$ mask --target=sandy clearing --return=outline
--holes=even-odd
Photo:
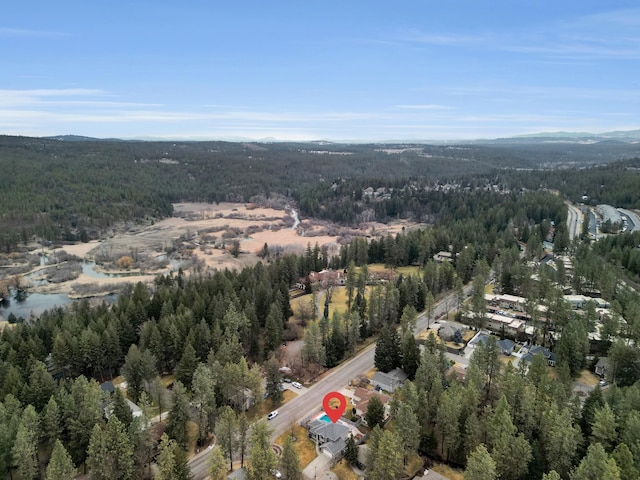
[[[66,282],[36,286],[37,287],[30,288],[30,292],[58,294],[68,294],[70,298],[80,298],[86,296],[91,297],[97,295],[103,295],[119,289],[127,283],[138,283],[136,282],[151,283],[155,280],[156,274],[145,274],[122,277],[102,278],[97,278],[82,274],[76,279]],[[92,287],[84,293],[86,287]]]
[[[82,258],[83,258],[93,249],[101,243],[95,240],[87,243],[80,243],[72,245],[65,245],[60,248],[69,254]]]
[[[105,239],[60,247],[67,253],[89,261],[107,257],[112,262],[124,255],[141,258],[154,258],[172,251],[170,259],[180,258],[187,270],[190,257],[199,263],[198,271],[207,271],[219,269],[241,269],[260,260],[257,254],[266,243],[271,249],[278,247],[280,251],[301,254],[310,245],[328,246],[330,256],[339,253],[340,242],[358,236],[379,236],[423,226],[404,222],[394,222],[388,225],[377,223],[364,224],[357,228],[341,227],[330,222],[300,218],[301,223],[298,229],[292,229],[294,221],[290,211],[238,203],[179,203],[174,205],[174,216],[153,223],[141,224],[130,223],[122,226]],[[108,289],[112,286],[135,282],[152,282],[156,274],[169,272],[165,271],[149,272],[134,276],[99,278],[82,274],[77,279],[64,283],[34,287],[33,291],[77,294],[91,290],[87,286]],[[236,259],[227,251],[234,239],[239,240],[241,253]],[[51,253],[51,249],[44,249],[44,253]]]
[[[207,218],[211,218],[219,214],[225,217],[234,214],[257,218],[262,217],[276,217],[283,218],[289,215],[285,210],[277,210],[272,208],[262,207],[248,207],[248,204],[240,203],[221,203],[217,204],[199,203],[178,203],[173,204],[174,212],[174,217],[179,217],[186,216],[190,214],[199,214],[203,219]]]
[[[270,246],[290,246],[299,247],[304,250],[309,243],[313,247],[317,242],[319,246],[326,245],[337,246],[339,237],[323,235],[315,236],[299,236],[291,227],[277,231],[267,231],[257,232],[248,237],[243,238],[241,244],[242,249],[252,252],[258,252],[266,242]]]

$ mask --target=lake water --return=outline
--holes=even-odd
[[[24,292],[20,294],[20,298],[16,297],[15,291],[12,291],[9,299],[5,299],[5,301],[0,303],[0,315],[6,320],[11,313],[18,317],[29,319],[32,315],[38,317],[42,312],[67,305],[77,300],[71,299],[65,294],[54,294],[28,293]],[[88,298],[101,302],[103,301],[110,304],[117,300],[117,294],[107,294],[109,295]]]
[[[31,315],[38,316],[44,311],[73,302],[66,294],[56,294],[22,293],[19,299],[16,299],[15,292],[11,292],[10,298],[5,300],[0,306],[0,315],[6,319],[12,313],[17,317],[22,317],[27,320]]]
[[[44,311],[69,304],[74,301],[65,294],[54,294],[32,293],[24,292],[19,295],[12,291],[10,297],[0,304],[0,314],[5,320],[12,313],[17,317],[21,317],[27,319],[32,315],[37,317]],[[107,273],[96,271],[94,262],[82,262],[82,273],[92,278],[109,278],[135,276],[141,274],[132,272],[116,273]],[[40,271],[23,277],[35,286],[48,284],[49,282],[43,278],[37,279],[35,278],[45,273]],[[170,261],[172,270],[177,271],[180,267],[181,261],[172,259]],[[100,298],[110,303],[116,300],[116,295],[111,294]],[[48,260],[42,261],[46,257],[41,257],[41,265],[47,264]],[[157,260],[166,260],[166,256],[162,257]]]

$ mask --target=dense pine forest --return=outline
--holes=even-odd
[[[374,478],[399,478],[405,460],[416,453],[466,469],[468,479],[632,479],[640,472],[640,354],[640,295],[632,288],[640,274],[637,233],[623,233],[591,245],[586,237],[569,240],[565,199],[638,208],[638,159],[602,164],[634,154],[631,146],[613,146],[605,159],[596,147],[458,146],[403,146],[312,144],[262,144],[83,141],[2,137],[0,145],[1,248],[7,252],[37,235],[49,240],[85,240],[122,221],[168,217],[174,201],[266,201],[277,196],[296,203],[304,214],[348,224],[371,220],[414,219],[430,225],[377,239],[355,238],[331,257],[323,247],[309,245],[304,255],[269,254],[254,266],[237,271],[159,275],[152,285],[137,284],[121,292],[113,305],[78,302],[14,324],[0,333],[0,478],[56,478],[71,478],[76,467],[96,478],[151,478],[151,463],[158,463],[160,478],[190,478],[185,451],[192,421],[199,446],[233,429],[237,450],[248,451],[247,390],[259,404],[263,395],[278,399],[281,376],[275,358],[283,342],[304,338],[299,375],[321,372],[354,355],[361,344],[377,339],[376,364],[383,370],[401,366],[412,380],[395,394],[391,404],[392,422],[383,430],[370,423],[368,473]],[[541,355],[527,369],[508,366],[493,339],[478,347],[471,358],[465,380],[452,376],[444,345],[433,336],[422,342],[422,354],[411,331],[419,311],[429,313],[439,299],[483,316],[485,288],[489,282],[496,291],[522,296],[545,307],[545,323],[524,340],[544,344],[555,352],[558,364],[552,370]],[[328,303],[320,309],[308,275],[326,268],[344,271],[348,311],[329,315]],[[561,288],[580,294],[596,291],[612,305],[598,340],[588,339],[597,315],[593,308],[580,315],[563,301]],[[586,356],[609,356],[612,372],[608,385],[581,397],[572,389],[573,382],[590,364]],[[108,398],[99,384],[121,374],[127,383],[127,398],[141,405],[142,417],[133,419],[120,390]],[[313,312],[307,319],[293,313],[290,288],[304,283]],[[392,270],[410,266],[416,272],[376,282],[367,275],[369,264],[382,264]],[[570,276],[561,262],[541,263],[543,241],[553,241],[555,254],[570,257],[574,267]],[[150,418],[167,410],[165,435],[143,427]],[[442,251],[451,252],[453,261],[437,263],[433,256]],[[579,158],[584,168],[567,168]],[[465,285],[473,290],[466,302]],[[171,389],[161,382],[170,376]]]
[[[543,187],[559,190],[572,199],[579,199],[586,194],[592,202],[609,202],[621,207],[636,205],[635,185],[637,174],[635,161],[586,170],[581,168],[637,157],[638,149],[634,144],[553,146],[549,145],[459,146],[409,145],[345,145],[322,142],[297,144],[286,143],[168,142],[105,141],[90,140],[68,141],[54,139],[0,136],[0,250],[8,251],[35,235],[50,241],[99,238],[107,228],[124,221],[166,217],[172,214],[172,203],[182,201],[255,201],[264,203],[274,196],[297,199],[304,213],[350,224],[374,216],[379,222],[394,218],[432,218],[434,208],[423,204],[438,200],[420,192],[450,182],[461,187],[491,185],[512,189],[526,188],[536,190]],[[367,206],[361,191],[369,187],[387,189],[383,200]]]

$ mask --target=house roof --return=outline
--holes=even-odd
[[[509,339],[502,339],[497,342],[500,348],[505,351],[509,350],[513,350],[515,346],[515,343]]]
[[[390,390],[403,383],[408,377],[406,373],[400,369],[394,369],[387,373],[381,372],[376,372],[372,380],[373,385],[378,384],[378,385],[391,387]]]
[[[100,388],[104,391],[110,394],[112,394],[115,392],[115,388],[114,384],[110,381],[108,381],[101,384],[100,383]]]
[[[598,360],[598,361],[595,366],[596,368],[601,367],[608,368],[609,364],[609,361],[608,357],[600,357]]]
[[[324,444],[319,448],[322,450],[327,450],[333,456],[341,452],[345,448],[346,444],[345,440],[342,438],[340,438],[335,441],[331,441]]]
[[[383,372],[376,372],[373,377],[372,381],[374,384],[378,384],[391,385],[395,383],[395,380],[389,375]]]
[[[362,445],[358,445],[358,462],[363,466],[366,462],[369,451],[369,446],[365,444],[360,444]]]
[[[466,379],[467,367],[464,365],[458,364],[456,363],[448,370],[447,375],[449,377],[455,375],[458,381],[462,382]]]
[[[125,399],[127,404],[129,407],[134,417],[141,416],[143,412],[142,411],[140,407],[133,402],[127,398],[128,399]]]
[[[401,369],[397,368],[392,370],[387,374],[393,377],[398,381],[403,382],[407,380],[408,379],[408,375]]]
[[[310,424],[309,428],[310,432],[316,435],[324,437],[328,441],[336,441],[343,437],[347,433],[349,432],[349,428],[341,423],[340,422],[332,423],[325,422],[321,420],[317,419]]]
[[[360,399],[355,403],[356,408],[364,414],[366,414],[368,410],[368,405],[370,401],[374,396],[379,398],[383,405],[384,405],[391,400],[391,397],[385,394],[357,387],[353,396]]]
[[[522,360],[527,362],[531,362],[534,356],[538,354],[542,354],[547,361],[551,361],[555,362],[556,358],[555,359],[555,354],[545,347],[535,345],[530,348],[528,353],[522,356]]]

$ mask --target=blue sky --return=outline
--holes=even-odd
[[[6,5],[0,18],[0,133],[30,135],[74,134],[101,137],[144,137],[201,139],[242,137],[255,139],[365,141],[493,138],[545,131],[603,131],[640,128],[640,8],[637,1],[547,0],[355,1],[164,1],[21,1]]]

